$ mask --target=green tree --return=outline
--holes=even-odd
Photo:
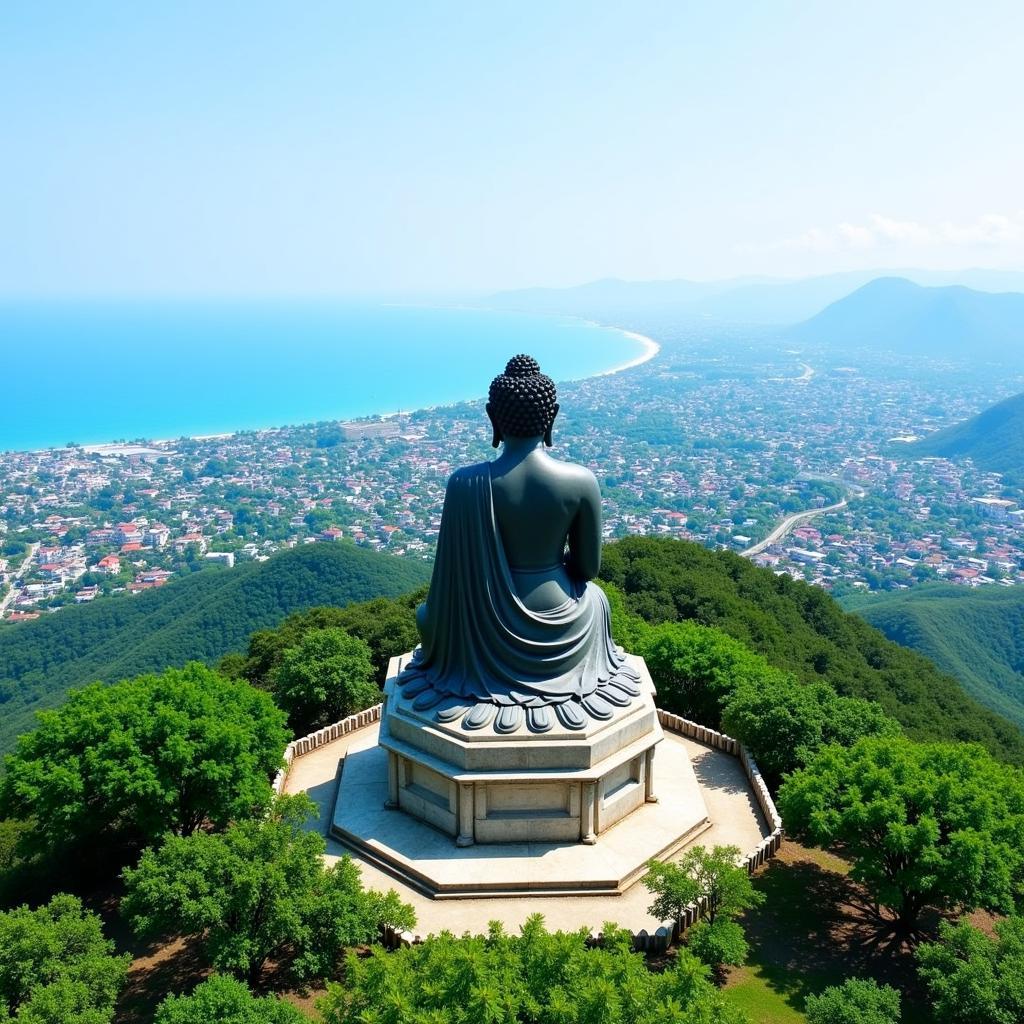
[[[898,736],[902,728],[876,704],[859,698],[841,697],[826,683],[801,684],[792,676],[777,673],[758,681],[744,680],[727,699],[722,716],[723,728],[727,733],[743,742],[771,782],[777,783],[783,775],[801,766],[824,744],[836,741],[847,747],[863,736]]]
[[[713,926],[719,918],[729,919],[764,902],[764,895],[754,888],[746,868],[738,863],[740,856],[739,847],[717,845],[710,850],[703,846],[690,847],[676,863],[651,860],[642,882],[656,897],[647,912],[661,920],[673,920],[678,924],[686,907],[694,902],[703,901],[700,916]]]
[[[280,664],[272,671],[271,680],[276,700],[288,712],[290,724],[298,736],[379,703],[380,691],[373,680],[374,672],[369,645],[338,627],[308,631],[296,646],[284,649]]]
[[[899,1024],[901,1017],[899,992],[888,985],[879,986],[873,979],[849,979],[843,985],[827,987],[820,995],[809,995],[806,1002],[806,1012],[808,1024]]]
[[[746,962],[749,949],[742,926],[735,921],[724,918],[720,918],[711,924],[702,920],[694,925],[687,936],[686,948],[702,962],[715,970],[720,970],[724,965],[741,966]]]
[[[170,995],[157,1007],[154,1024],[255,1024],[308,1024],[308,1018],[292,1005],[274,996],[256,998],[245,984],[231,977],[215,975],[201,984],[189,995]]]
[[[715,728],[720,725],[722,706],[737,686],[745,681],[757,685],[781,674],[763,658],[720,630],[690,622],[657,624],[640,634],[637,652],[645,659],[658,687],[659,704],[664,708]]]
[[[1024,1019],[1024,918],[1011,917],[995,924],[995,938],[991,938],[964,921],[954,925],[944,922],[940,925],[939,941],[918,947],[919,974],[927,988],[935,1019],[948,1024],[1017,1024]]]
[[[365,957],[348,954],[344,987],[332,984],[319,1005],[325,1024],[358,1024],[415,1021],[432,1024],[651,1024],[663,1021],[690,1024],[741,1024],[744,1015],[729,1006],[708,979],[708,969],[684,949],[663,973],[649,971],[642,956],[631,951],[631,936],[612,925],[605,925],[603,947],[588,948],[586,930],[574,933],[547,933],[540,915],[532,915],[516,937],[508,935],[494,922],[486,936],[457,938],[445,932],[422,943],[387,953],[376,947]]]
[[[16,751],[6,759],[6,773],[0,784],[0,808],[11,817],[34,818],[37,826],[27,838],[50,851],[69,845],[86,846],[94,853],[106,853],[119,843],[152,842],[167,831],[186,836],[202,827],[224,828],[231,820],[260,811],[270,801],[270,779],[280,764],[287,737],[283,714],[267,696],[244,682],[226,680],[205,666],[193,662],[183,668],[139,677],[108,687],[97,683],[71,692],[62,708],[40,713],[38,729],[20,738]]]
[[[108,1024],[113,1018],[115,1001],[125,981],[130,955],[113,956],[114,944],[104,937],[100,917],[84,909],[79,898],[59,893],[45,906],[32,910],[25,906],[0,914],[0,1020],[16,1020],[25,1024]]]
[[[879,904],[893,912],[899,931],[912,932],[923,908],[1012,911],[1024,880],[1024,772],[997,762],[979,746],[971,744],[919,744],[905,739],[867,738],[846,749],[834,744],[821,749],[804,768],[791,775],[780,789],[777,801],[788,833],[820,846],[840,845],[853,862],[851,876],[867,887]]]
[[[145,851],[136,869],[125,870],[126,895],[122,906],[134,929],[144,937],[174,932],[201,936],[208,958],[219,969],[256,981],[268,959],[287,963],[296,981],[331,974],[345,946],[372,940],[381,924],[410,929],[415,921],[413,911],[391,891],[385,895],[361,889],[358,869],[347,856],[328,868],[323,861],[325,842],[319,834],[304,827],[315,807],[305,796],[279,798],[266,819],[240,821],[221,834],[197,833],[187,837],[169,837],[160,847]]]

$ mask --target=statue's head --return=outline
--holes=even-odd
[[[493,429],[492,447],[497,447],[505,437],[530,438],[542,436],[546,446],[552,445],[551,429],[559,409],[554,381],[540,372],[538,361],[527,355],[519,354],[509,360],[503,373],[493,379],[489,389],[489,400],[486,407]]]

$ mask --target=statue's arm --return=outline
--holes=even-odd
[[[602,533],[601,526],[601,498],[597,481],[590,472],[586,471],[582,484],[581,495],[578,510],[569,531],[567,567],[571,576],[577,580],[589,581],[596,577],[600,569]]]

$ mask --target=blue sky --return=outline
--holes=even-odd
[[[797,275],[865,267],[1024,267],[1024,59],[1024,3],[925,3],[382,3],[49,3],[41,1],[0,7],[0,108],[6,152],[0,164],[0,292],[14,295],[273,294],[482,290],[593,279]]]

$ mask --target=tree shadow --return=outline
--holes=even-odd
[[[749,965],[796,1010],[803,1012],[807,996],[852,977],[868,977],[897,988],[903,995],[905,1024],[929,1018],[917,1016],[914,1007],[921,1007],[925,999],[917,978],[913,939],[898,933],[894,920],[879,909],[864,888],[846,875],[814,862],[795,844],[785,843],[782,854],[756,876],[756,887],[767,896],[764,905],[746,912],[741,919],[752,949]],[[929,934],[934,927],[926,920],[922,930]]]
[[[136,955],[129,971],[127,982],[118,1001],[114,1024],[147,1024],[152,1021],[157,1006],[170,994],[188,994],[212,972],[202,953],[201,944],[196,938],[166,938],[145,944]]]

